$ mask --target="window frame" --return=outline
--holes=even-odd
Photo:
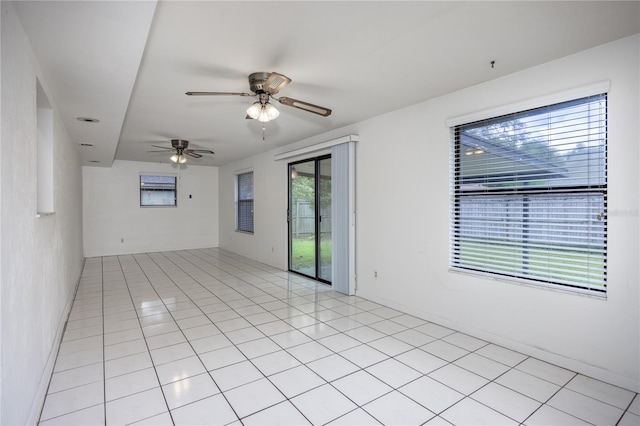
[[[235,203],[235,231],[237,232],[249,234],[254,234],[255,230],[254,201],[255,196],[254,195],[255,188],[254,181],[254,174],[253,169],[239,171],[234,173],[235,177],[235,188],[234,193]],[[242,198],[247,196],[242,193],[241,179],[249,175],[251,180],[250,185],[251,198]],[[245,204],[250,207],[250,212],[245,214],[241,212],[246,212],[246,207],[241,207]]]
[[[570,91],[563,95],[545,97],[546,101],[534,100],[527,105],[522,103],[518,104],[518,109],[507,110],[502,108],[448,120],[447,124],[451,130],[451,171],[450,188],[451,194],[450,209],[450,242],[449,259],[450,271],[461,272],[498,279],[574,292],[606,297],[607,289],[607,221],[606,217],[608,189],[607,162],[608,148],[608,84],[600,83],[589,88]],[[459,257],[462,250],[460,246],[456,247],[462,239],[461,225],[463,218],[460,208],[464,200],[473,197],[503,201],[507,197],[537,197],[542,198],[565,194],[565,202],[577,200],[579,196],[586,197],[592,196],[601,197],[604,208],[602,218],[597,219],[603,221],[602,265],[602,286],[588,284],[584,285],[574,285],[563,282],[556,282],[549,279],[536,279],[526,274],[525,267],[519,275],[497,272],[484,265],[469,267],[470,262],[466,259],[467,266],[462,265]],[[481,191],[472,189],[461,190],[460,185],[463,180],[463,161],[461,129],[479,122],[493,123],[501,122],[501,118],[525,117],[534,109],[561,107],[563,103],[567,105],[592,96],[602,96],[604,100],[604,117],[601,121],[604,131],[602,147],[603,157],[604,182],[598,185],[588,184],[574,186],[550,185],[545,189],[514,185],[517,189]],[[520,244],[524,247],[531,244],[523,232]],[[570,275],[573,270],[563,265],[560,270]],[[576,273],[586,272],[590,274],[591,270],[589,265]],[[523,223],[527,222],[528,212],[522,214]],[[485,252],[491,254],[494,248],[488,247]],[[546,212],[558,207],[546,206]],[[482,241],[486,248],[491,242]],[[548,236],[553,238],[553,233],[549,231]],[[531,105],[537,101],[538,105]]]
[[[142,208],[171,208],[178,207],[178,194],[177,175],[166,175],[154,173],[140,173],[138,181],[139,189],[139,206]],[[173,192],[173,204],[145,204],[143,192],[151,189],[144,187],[143,177],[162,178],[173,178],[173,187],[172,191],[164,191],[167,192]]]

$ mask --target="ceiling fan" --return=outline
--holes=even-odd
[[[249,75],[249,86],[252,93],[240,92],[186,92],[186,95],[193,96],[249,96],[256,97],[259,99],[247,109],[247,119],[255,119],[263,123],[273,120],[279,116],[279,111],[269,102],[272,98],[284,105],[289,106],[326,117],[330,115],[332,111],[331,109],[295,99],[287,97],[276,98],[274,95],[291,82],[291,79],[281,74],[274,72],[256,72]]]
[[[189,141],[181,139],[172,139],[171,142],[172,148],[155,145],[151,145],[154,147],[159,148],[166,151],[155,150],[146,152],[159,152],[174,151],[174,154],[170,158],[172,162],[181,164],[186,163],[187,160],[186,155],[195,158],[201,158],[204,156],[201,154],[214,154],[214,152],[209,150],[195,149],[188,149]]]

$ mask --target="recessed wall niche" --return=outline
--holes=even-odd
[[[54,212],[53,175],[53,110],[50,102],[39,80],[36,80],[36,101],[37,141],[37,214],[50,214]]]

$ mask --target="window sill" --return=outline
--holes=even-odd
[[[514,277],[506,277],[492,274],[452,267],[449,267],[449,272],[459,274],[466,275],[478,278],[485,279],[519,285],[531,288],[546,290],[573,295],[586,297],[606,301],[607,299],[606,289],[604,292],[596,291],[592,291],[585,289],[565,287],[559,284],[554,284],[530,281],[531,280],[521,279]]]
[[[251,235],[254,235],[254,232],[238,230],[235,230],[236,233]]]

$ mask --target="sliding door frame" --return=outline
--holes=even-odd
[[[356,221],[355,198],[355,165],[356,145],[360,139],[356,133],[343,136],[298,148],[283,147],[274,156],[274,161],[280,161],[305,158],[307,156],[316,157],[326,153],[331,153],[332,159],[332,289],[347,295],[355,295],[357,290],[356,271]],[[288,184],[290,177],[284,176],[283,185]],[[287,208],[289,200],[283,206],[283,210]]]

